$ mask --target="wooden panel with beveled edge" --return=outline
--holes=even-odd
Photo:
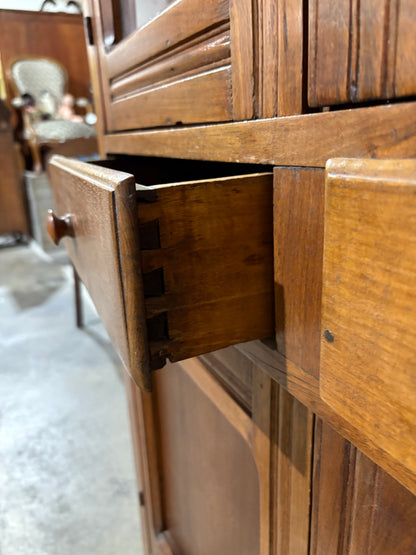
[[[314,459],[314,474],[311,513],[311,555],[360,555],[364,553],[382,555],[398,554],[403,555],[414,555],[416,547],[416,531],[414,525],[416,514],[416,497],[330,427],[325,421],[317,418],[315,432]]]
[[[143,90],[111,103],[110,108],[109,128],[113,131],[118,131],[143,127],[152,127],[203,122],[228,121],[232,117],[231,86],[231,69],[229,63],[225,65],[211,70],[209,66],[206,71],[188,76],[182,76],[174,82],[162,83],[149,90]]]
[[[160,451],[159,467],[161,476],[164,525],[178,548],[178,553],[196,553],[203,555],[218,553],[241,555],[266,555],[265,549],[260,550],[260,535],[261,517],[268,519],[268,514],[261,515],[261,478],[257,462],[259,445],[253,445],[255,430],[250,418],[227,394],[197,359],[192,359],[154,373],[154,401],[157,417],[156,433]],[[267,441],[265,453],[267,459],[269,446]]]
[[[416,82],[413,69],[415,63],[416,41],[416,6],[413,0],[342,0],[335,2],[331,0],[309,0],[309,73],[308,78],[310,106],[321,106],[413,95],[416,91]]]
[[[312,477],[312,471],[311,467],[313,444],[313,426],[314,418],[313,413],[282,387],[272,381],[271,410],[271,497],[272,517],[271,542],[273,555],[307,555],[309,551],[310,519],[310,493]]]
[[[63,242],[80,277],[86,286],[115,348],[136,383],[145,389],[149,388],[149,365],[147,345],[147,336],[140,271],[140,265],[134,177],[128,174],[56,156],[50,162],[50,177],[55,198],[56,214],[60,217],[70,214],[75,236],[64,238]]]
[[[300,555],[309,553],[311,467],[313,443],[313,427],[314,415],[305,406],[267,375],[261,368],[235,347],[231,347],[201,357],[214,375],[236,400],[241,402],[241,384],[243,380],[248,391],[248,402],[240,403],[249,413],[255,426],[254,445],[259,456],[256,458],[262,483],[261,495],[263,514],[270,514],[270,525],[266,528],[267,519],[262,519],[264,540],[263,545],[268,555]],[[266,547],[268,534],[270,534],[270,546]]]
[[[105,59],[106,73],[107,77],[111,79],[122,74],[165,51],[180,43],[186,42],[191,37],[202,35],[204,31],[229,19],[229,13],[228,0],[206,0],[202,10],[198,0],[182,0],[171,5],[152,21],[116,46],[109,52]]]
[[[324,401],[387,454],[412,472],[416,472],[416,329],[415,300],[416,256],[416,160],[388,161],[340,159],[329,161],[326,170],[326,185],[321,346],[320,391]]]
[[[98,29],[99,50],[108,130],[116,131],[120,130],[202,122],[227,121],[232,119],[231,73],[228,0],[211,0],[205,3],[202,11],[197,0],[182,0],[171,5],[152,21],[106,52],[103,43],[102,30]],[[114,92],[118,89],[121,81],[124,97],[114,96]],[[225,29],[227,41],[218,40]],[[101,8],[96,7],[98,17]]]

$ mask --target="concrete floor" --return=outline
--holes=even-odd
[[[81,331],[75,327],[72,276],[69,266],[52,261],[34,244],[30,247],[0,248],[0,555],[138,555],[143,553],[128,418],[120,364],[90,303],[86,297],[86,329]]]

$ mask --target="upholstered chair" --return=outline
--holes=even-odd
[[[93,125],[94,119],[90,103],[84,98],[76,99],[74,104],[86,110],[86,117],[82,118],[74,115],[74,119],[65,119],[60,113],[60,108],[66,92],[67,78],[67,73],[64,67],[56,61],[48,58],[27,56],[13,61],[9,68],[8,75],[15,97],[11,103],[22,112],[24,131],[24,139],[28,144],[32,156],[34,169],[38,174],[42,169],[41,148],[45,146],[52,147],[60,144],[71,142],[74,148],[65,149],[74,155],[91,153],[94,149],[96,132]]]

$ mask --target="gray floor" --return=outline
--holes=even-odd
[[[136,490],[127,410],[119,362],[97,317],[87,299],[86,330],[75,329],[72,281],[69,267],[52,261],[35,246],[0,249],[0,555],[129,555],[142,553]]]

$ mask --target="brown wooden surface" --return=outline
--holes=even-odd
[[[287,168],[274,168],[274,264],[275,286],[275,317],[277,350],[298,366],[315,377],[319,378],[319,366],[321,307],[322,276],[323,226],[324,191],[324,169]]]
[[[149,388],[149,369],[146,327],[144,319],[143,295],[140,282],[137,219],[135,208],[135,185],[133,176],[57,156],[52,159],[49,168],[58,216],[70,215],[74,231],[74,238],[64,238],[63,242],[82,281],[88,289],[116,350],[137,384],[144,388]]]
[[[89,97],[89,84],[90,80],[85,42],[83,20],[81,15],[14,10],[2,10],[0,12],[0,48],[3,66],[5,70],[15,58],[27,55],[47,56],[56,59],[65,67],[68,73],[68,91],[76,97],[82,96]]]
[[[399,17],[397,37],[397,45],[395,65],[395,94],[398,96],[409,96],[415,94],[415,81],[413,72],[410,68],[415,67],[416,60],[415,35],[416,13],[414,2],[409,1],[399,3]]]
[[[414,102],[400,104],[306,115],[248,122],[239,122],[228,124],[114,134],[103,137],[106,152],[214,160],[249,162],[283,165],[324,167],[327,160],[334,157],[404,158],[414,156],[416,152],[416,112]]]
[[[204,555],[220,554],[253,555],[260,553],[259,477],[250,442],[250,432],[252,425],[249,417],[227,395],[200,363],[189,361],[181,365],[166,368],[154,374],[154,389],[157,402],[163,495],[164,523],[178,547],[180,553]]]
[[[151,127],[173,125],[180,123],[188,124],[201,122],[226,121],[232,119],[232,101],[230,92],[231,84],[231,67],[227,65],[199,74],[190,76],[128,97],[111,103],[109,122],[109,130],[117,131],[142,127]]]
[[[310,19],[309,24],[309,101],[311,106],[321,106],[374,99],[391,98],[416,94],[416,80],[413,75],[416,41],[414,29],[416,18],[416,7],[413,0],[386,0],[382,2],[378,0],[343,0],[336,2],[329,0],[309,0]]]
[[[126,72],[132,68],[183,41],[202,32],[212,26],[223,22],[229,19],[228,8],[228,0],[206,0],[202,10],[198,0],[183,0],[173,4],[151,23],[139,30],[115,47],[111,51],[105,58],[106,64],[104,78],[111,79]]]
[[[151,553],[151,543],[154,535],[153,530],[153,523],[151,519],[152,510],[151,501],[148,458],[148,454],[145,448],[146,441],[145,437],[143,417],[143,412],[140,391],[130,376],[126,371],[123,375],[126,392],[129,413],[130,429],[132,439],[136,478],[137,491],[139,498],[139,510],[144,549],[146,553]]]
[[[255,93],[256,116],[264,118],[276,116],[277,112],[278,82],[278,63],[279,59],[278,48],[278,35],[279,31],[278,22],[278,11],[280,4],[276,6],[276,0],[260,0],[255,4],[256,8],[253,21],[255,46],[255,81],[254,85]]]
[[[276,236],[282,250],[277,251],[276,275],[285,287],[290,309],[278,312],[280,349],[283,340],[286,357],[270,342],[255,341],[203,356],[204,367],[194,359],[155,373],[156,392],[140,395],[143,428],[140,439],[148,470],[146,504],[151,541],[150,553],[200,553],[215,539],[230,542],[227,518],[217,523],[230,500],[227,490],[243,473],[249,488],[257,493],[245,532],[258,524],[259,538],[258,549],[262,555],[294,553],[413,553],[414,497],[346,441],[351,441],[415,493],[416,473],[381,445],[377,437],[321,400],[319,384],[319,300],[322,253],[323,199],[322,169],[330,157],[409,158],[416,155],[416,122],[414,101],[394,105],[294,116],[267,120],[174,128],[169,122],[166,129],[114,133],[104,137],[104,151],[110,153],[263,163],[285,166],[277,170],[275,221]],[[229,86],[235,99],[233,117],[252,106],[255,117],[296,114],[306,109],[305,88],[320,76],[329,97],[367,95],[366,99],[388,95],[414,95],[413,57],[414,23],[410,2],[364,0],[360,2],[281,2],[266,0],[230,4],[230,14],[237,18],[229,22],[228,2],[208,2],[197,18],[191,15],[195,0],[176,3],[160,20],[116,46],[109,56],[111,76],[106,75],[106,56],[101,48],[101,88],[110,115],[110,81],[117,98],[150,90],[153,85],[178,81],[185,71],[194,77],[209,59],[204,52],[200,63],[186,57],[204,40],[228,29],[241,50],[231,50],[231,71],[237,71]],[[211,455],[229,437],[230,459],[241,453],[242,462],[231,473],[225,458]],[[309,76],[301,72],[308,62],[304,50],[308,37],[321,47],[312,53]],[[166,298],[147,298],[148,315],[165,310]],[[144,254],[148,270],[158,268],[163,255],[148,250]],[[319,25],[307,33],[305,17],[316,18],[316,6],[327,4],[328,11],[319,12]],[[124,124],[133,131],[138,108],[132,105]],[[224,267],[235,258],[219,249],[216,256]],[[316,427],[314,452],[313,411],[327,422]],[[147,206],[150,221],[160,209],[156,202]],[[250,229],[243,216],[235,216],[235,226]],[[321,429],[329,423],[347,439]],[[228,482],[222,493],[215,487],[226,474]],[[166,71],[172,58],[176,62],[173,79]],[[330,29],[332,14],[345,25]],[[233,329],[240,320],[222,321],[224,328]],[[310,491],[312,461],[315,469],[312,497]],[[201,469],[206,471],[207,481],[195,479]],[[173,215],[170,229],[182,229]],[[192,227],[186,235],[187,240],[199,234]],[[212,501],[213,512],[207,515],[206,501]],[[251,456],[255,471],[245,470]],[[232,553],[236,546],[227,544],[226,553]],[[246,29],[247,43],[238,23]],[[345,65],[345,40],[349,50]],[[242,503],[232,512],[244,511]],[[340,12],[348,4],[347,17]],[[179,282],[187,283],[178,270]],[[222,54],[214,63],[223,64]],[[305,170],[286,166],[308,166]],[[212,326],[206,319],[205,332]],[[253,83],[246,79],[252,71]]]
[[[377,442],[362,430],[354,426],[339,414],[321,399],[319,389],[319,380],[303,370],[277,352],[274,344],[269,346],[259,341],[251,341],[236,347],[279,384],[287,390],[302,403],[333,426],[337,431],[359,448],[368,456],[393,476],[397,480],[416,495],[416,480],[415,473],[380,447]]]
[[[13,142],[13,137],[11,129],[8,122],[4,120],[0,122],[0,166],[1,170],[0,183],[0,234],[17,232],[22,233],[29,233],[29,222],[27,210],[26,199],[23,182],[22,168],[20,166],[18,157],[19,155]]]
[[[198,357],[210,370],[225,389],[240,405],[244,409],[250,414],[252,413],[252,395],[253,373],[253,366],[250,360],[246,357],[234,346],[232,346]]]
[[[202,72],[203,68],[222,61],[229,60],[230,56],[230,30],[228,24],[224,24],[204,34],[186,42],[158,57],[146,63],[117,79],[112,79],[110,89],[113,100],[146,88],[150,88],[174,81],[183,76]]]
[[[104,158],[103,137],[106,124],[104,107],[100,68],[100,63],[99,59],[97,42],[99,34],[98,30],[101,26],[100,23],[94,15],[94,9],[93,2],[84,2],[83,9],[83,14],[85,18],[90,18],[91,24],[92,44],[86,44],[87,56],[90,73],[91,85],[94,102],[94,110],[97,116],[96,128],[97,134],[97,148],[100,158]]]
[[[305,555],[309,553],[309,532],[310,524],[309,520],[313,431],[313,415],[305,406],[298,401],[283,388],[274,383],[272,391],[272,426],[271,435],[272,463],[271,468],[272,522],[271,553],[278,555]]]
[[[278,38],[278,64],[277,71],[278,77],[277,100],[277,115],[282,116],[301,114],[303,109],[303,82],[304,78],[303,61],[304,26],[303,15],[304,8],[302,0],[283,0],[277,3],[278,27],[279,31]],[[269,75],[265,72],[265,80]]]
[[[233,119],[238,120],[251,119],[253,116],[253,97],[254,63],[252,17],[253,18],[251,0],[230,0],[231,49],[232,75],[232,93]]]
[[[412,160],[397,161],[347,160],[340,159],[328,162],[326,175],[325,227],[321,334],[330,329],[335,341],[321,340],[320,388],[323,399],[346,419],[359,428],[383,449],[411,470],[416,473],[416,384],[415,363],[416,358],[415,303],[414,285],[416,277],[416,162]]]
[[[270,545],[272,533],[271,504],[273,500],[271,487],[273,476],[272,462],[271,433],[273,425],[273,412],[272,397],[273,383],[271,379],[257,367],[253,366],[252,379],[252,421],[251,440],[252,450],[258,472],[259,494],[259,555],[269,555],[270,551]]]
[[[164,295],[146,298],[146,314],[148,318],[167,312],[168,341],[156,345],[157,350],[166,353],[171,360],[176,361],[251,339],[270,336],[273,332],[272,206],[272,174],[258,174],[179,184],[149,187],[138,193],[151,195],[153,202],[138,204],[138,215],[140,226],[157,220],[160,236],[160,248],[143,250],[141,254],[141,263],[144,274],[163,268]]]
[[[321,420],[317,420],[315,437],[314,472],[312,516],[311,554],[334,555],[338,554],[359,555],[366,553],[381,555],[389,555],[394,554],[413,555],[416,549],[416,531],[414,525],[416,517],[416,497],[408,491]]]
[[[252,443],[257,462],[260,480],[263,485],[259,495],[263,502],[263,513],[269,514],[268,519],[262,519],[264,528],[262,534],[265,553],[279,555],[308,553],[309,539],[309,518],[313,429],[313,416],[311,412],[274,381],[270,379],[261,367],[253,364],[235,348],[229,348],[201,357],[204,362],[208,361],[210,370],[217,376],[223,376],[224,367],[229,368],[234,375],[245,376],[250,391],[252,420],[255,425]],[[226,386],[234,396],[240,391],[239,382],[236,386],[229,381]],[[239,372],[243,365],[244,372]]]

